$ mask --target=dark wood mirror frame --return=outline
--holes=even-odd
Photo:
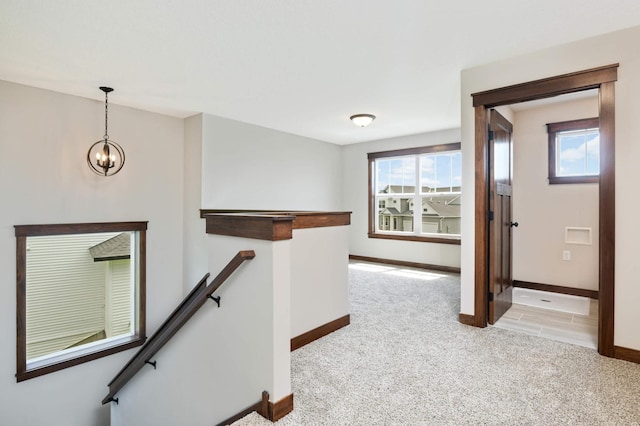
[[[109,222],[101,223],[60,224],[40,225],[14,225],[16,240],[16,311],[17,339],[16,343],[17,365],[16,379],[19,382],[96,359],[142,345],[146,339],[146,236],[147,222]],[[65,360],[27,369],[26,340],[26,267],[27,237],[111,232],[128,232],[126,231],[138,232],[138,276],[136,304],[136,329],[134,334],[123,341],[119,341],[112,346],[98,349],[94,352],[87,353]]]

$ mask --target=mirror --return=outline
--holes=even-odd
[[[144,342],[145,275],[146,222],[121,222],[113,223],[48,225],[15,225],[17,249],[17,380],[21,381],[137,346]]]

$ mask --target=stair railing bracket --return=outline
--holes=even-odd
[[[158,369],[157,368],[157,361],[151,361],[147,360],[146,362],[145,360],[145,364],[148,364],[153,366],[154,370]]]
[[[217,303],[217,306],[220,307],[221,296],[214,297],[213,295],[209,295],[208,297]]]

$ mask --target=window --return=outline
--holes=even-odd
[[[373,153],[369,154],[369,237],[460,244],[460,226],[461,162],[460,142],[426,147]]]
[[[599,182],[600,165],[599,160],[599,118],[591,118],[547,124],[549,151],[549,184],[572,183],[586,183]]]
[[[22,381],[140,345],[145,340],[145,270],[146,222],[56,225],[15,225],[17,248],[17,380]]]

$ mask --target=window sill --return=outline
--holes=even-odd
[[[410,235],[384,234],[376,233],[368,233],[368,238],[373,238],[395,240],[422,242],[445,244],[456,245],[460,245],[461,241],[459,237],[443,237],[421,236],[412,234]]]
[[[549,184],[570,184],[591,183],[599,183],[599,176],[563,176],[561,177],[548,177]]]
[[[142,345],[147,338],[134,335],[124,339],[119,339],[117,344],[104,348],[100,348],[95,351],[87,353],[83,355],[66,359],[63,361],[54,361],[50,363],[39,363],[34,367],[28,367],[23,371],[17,371],[16,376],[17,382],[19,382],[77,365],[97,359]]]

